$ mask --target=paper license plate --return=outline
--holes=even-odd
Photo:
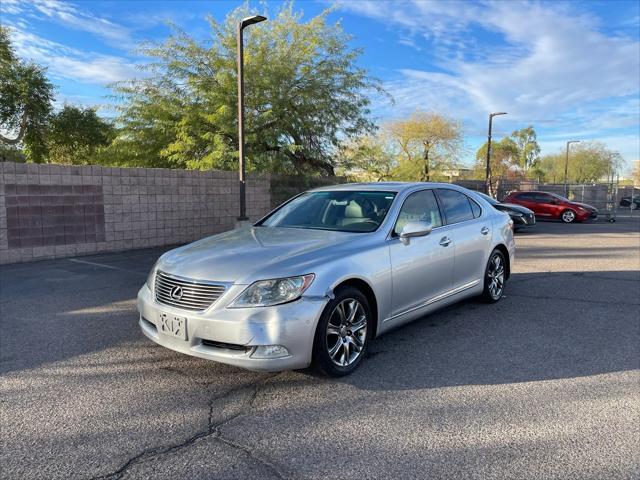
[[[180,317],[164,313],[160,313],[158,325],[161,332],[167,335],[173,336],[181,339],[186,341],[187,337],[186,327],[187,319],[184,317]]]

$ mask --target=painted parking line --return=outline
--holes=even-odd
[[[102,268],[132,273],[138,275],[145,276],[148,274],[141,272],[137,271],[123,268],[111,265],[94,262],[89,261],[76,258],[70,258],[66,260],[76,263],[85,264],[93,266],[102,267]]]

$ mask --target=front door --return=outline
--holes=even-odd
[[[454,249],[448,235],[448,227],[443,227],[442,217],[433,190],[421,190],[408,196],[403,205],[397,220],[392,237],[389,242],[393,286],[392,291],[392,316],[400,315],[414,309],[440,294],[448,291],[452,288],[454,259]],[[431,233],[425,236],[411,238],[404,244],[398,237],[405,224],[412,221],[423,221],[431,223],[433,229]]]
[[[557,207],[558,201],[552,196],[545,193],[535,193],[535,207],[534,211],[537,215],[547,217],[555,217],[559,214],[555,211],[559,208]]]

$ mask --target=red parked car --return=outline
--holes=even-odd
[[[566,223],[579,222],[597,218],[598,214],[598,210],[593,206],[586,204],[577,202],[573,202],[559,195],[553,193],[536,191],[522,191],[509,193],[503,200],[503,202],[513,203],[527,207],[535,212],[536,217],[558,219]]]

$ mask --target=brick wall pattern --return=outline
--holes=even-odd
[[[0,161],[0,264],[84,255],[105,252],[185,243],[234,228],[239,211],[238,172],[226,171],[199,171],[185,170],[25,164]],[[247,175],[247,214],[253,222],[293,195],[310,188],[340,181],[298,177],[277,177],[269,175]]]

